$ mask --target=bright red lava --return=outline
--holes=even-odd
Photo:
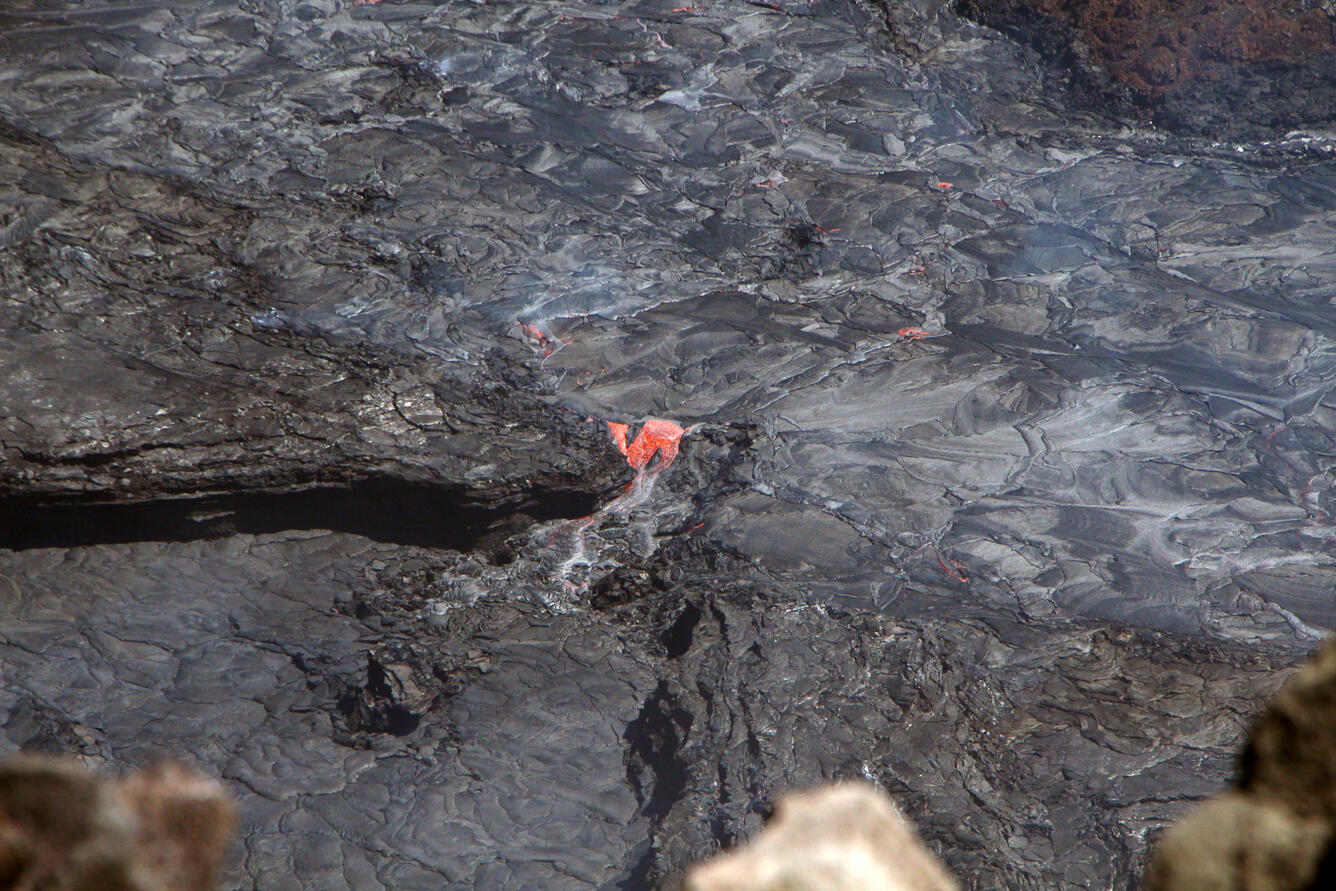
[[[929,332],[919,327],[905,327],[898,330],[898,336],[904,339],[914,340],[931,336]]]
[[[666,468],[677,457],[681,438],[685,432],[682,427],[671,421],[660,419],[651,419],[644,423],[634,441],[627,445],[628,425],[614,422],[608,422],[609,431],[620,452],[625,455],[631,468],[638,471],[646,467],[656,452],[660,455],[660,469]]]

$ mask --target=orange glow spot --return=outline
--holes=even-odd
[[[536,326],[519,321],[520,328],[528,338],[540,344],[549,338],[541,329]]]
[[[952,183],[943,181],[936,182],[937,187],[944,190],[952,188]]]
[[[561,348],[554,344],[569,345],[573,341],[569,338],[554,338],[535,325],[519,321],[518,323],[524,335],[533,347],[541,349],[545,359]]]
[[[898,330],[897,334],[901,339],[915,340],[932,336],[929,332],[919,327],[905,327]]]
[[[670,420],[652,419],[644,423],[634,441],[627,445],[628,425],[614,422],[608,422],[609,432],[620,452],[626,456],[629,467],[638,471],[646,467],[657,452],[661,457],[660,469],[665,468],[677,457],[681,438],[685,432],[682,427]]]
[[[620,452],[625,456],[628,452],[627,440],[628,426],[625,424],[612,422],[608,422],[608,427],[613,440]]]

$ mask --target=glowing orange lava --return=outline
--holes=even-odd
[[[614,422],[608,422],[608,427],[611,435],[620,452],[625,456],[628,451],[627,441],[628,425]]]
[[[671,421],[660,419],[651,419],[644,423],[634,441],[628,445],[628,425],[614,422],[608,422],[609,431],[619,451],[626,456],[629,467],[638,471],[646,467],[657,452],[660,456],[659,469],[667,468],[677,456],[684,430],[681,426]]]
[[[518,323],[525,337],[532,346],[541,350],[544,358],[550,356],[563,346],[572,343],[569,338],[555,338],[536,325],[519,321]]]
[[[919,327],[905,327],[898,330],[897,334],[901,339],[915,340],[932,336],[929,332]]]

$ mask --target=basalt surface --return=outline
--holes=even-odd
[[[1320,130],[1244,144],[1116,124],[1117,112],[1050,89],[1053,58],[961,17],[950,2],[605,3],[195,2],[143,6],[52,2],[12,3],[0,17],[0,589],[0,748],[61,751],[118,771],[174,756],[220,777],[239,803],[242,841],[227,864],[227,888],[644,888],[671,883],[690,863],[753,835],[787,788],[861,776],[887,789],[966,888],[1130,887],[1158,830],[1225,782],[1252,715],[1336,619],[1333,505],[1336,387],[1336,139]]]

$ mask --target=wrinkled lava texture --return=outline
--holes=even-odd
[[[1180,130],[1130,125],[1117,102],[1072,89],[1091,50],[1050,52],[964,18],[948,0],[604,3],[201,2],[137,5],[40,0],[0,13],[0,665],[0,748],[67,751],[114,770],[173,754],[219,776],[239,799],[243,825],[225,886],[250,889],[647,888],[756,831],[781,791],[827,779],[869,777],[893,794],[969,888],[1129,887],[1158,831],[1225,782],[1250,718],[1336,619],[1336,313],[1336,153],[1312,59],[1263,54],[1245,77],[1192,80]],[[1266,123],[1229,112],[1267,106]]]

